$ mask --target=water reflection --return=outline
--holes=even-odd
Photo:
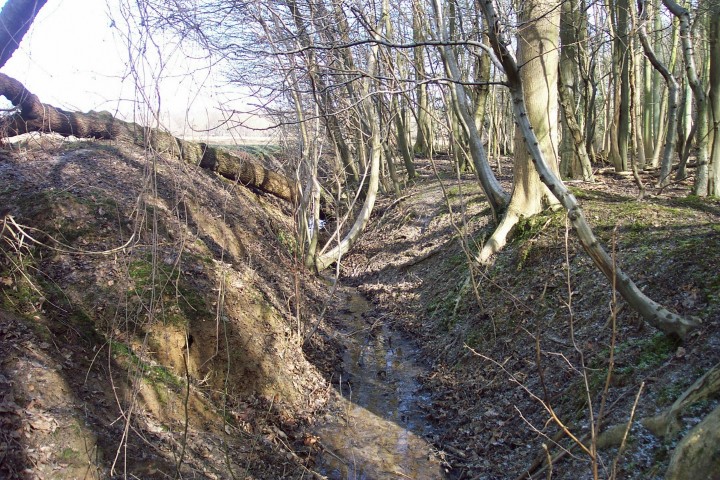
[[[340,412],[315,429],[326,452],[321,455],[318,471],[332,479],[388,479],[392,478],[433,479],[443,478],[441,467],[430,446],[418,433],[428,433],[430,428],[418,406],[429,399],[419,394],[417,377],[424,371],[413,357],[413,347],[402,338],[392,335],[383,319],[370,318],[371,307],[363,297],[355,294],[347,294],[347,308],[342,314],[348,330],[347,347],[343,361],[343,377],[336,386],[344,396],[340,406]]]

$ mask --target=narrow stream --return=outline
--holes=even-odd
[[[355,293],[347,293],[343,320],[346,324],[346,350],[343,360],[343,375],[334,385],[343,395],[340,412],[329,416],[316,430],[324,450],[319,460],[318,471],[331,479],[366,480],[403,478],[416,479],[443,479],[441,466],[430,445],[422,438],[422,434],[431,432],[431,428],[419,407],[422,403],[430,401],[428,397],[420,393],[420,386],[417,379],[424,371],[417,358],[417,353],[408,341],[393,333],[382,318],[371,318],[372,307],[364,297]]]

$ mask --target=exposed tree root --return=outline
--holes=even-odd
[[[506,244],[509,236],[512,230],[520,220],[520,216],[512,211],[508,210],[491,236],[485,243],[482,249],[477,256],[476,259],[480,264],[487,264],[492,256],[503,248]]]
[[[642,424],[658,437],[664,437],[672,435],[678,432],[681,428],[679,421],[680,414],[688,407],[715,394],[720,391],[720,363],[714,366],[688,388],[673,404],[668,410],[656,416],[648,418],[642,420]]]

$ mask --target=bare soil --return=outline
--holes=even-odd
[[[283,202],[154,153],[119,143],[65,140],[51,136],[31,136],[0,152],[0,183],[4,221],[0,270],[2,313],[0,324],[0,449],[0,475],[4,478],[277,478],[306,476],[312,450],[304,445],[302,431],[328,400],[328,387],[320,372],[331,369],[339,347],[330,342],[324,324],[303,353],[296,330],[314,323],[329,293],[325,284],[301,270],[294,259],[294,228],[290,207]]]
[[[465,479],[547,478],[541,461],[551,454],[554,478],[593,478],[590,459],[549,417],[548,405],[576,439],[588,445],[593,421],[601,428],[627,424],[636,396],[640,393],[634,419],[649,417],[668,407],[687,386],[720,360],[720,201],[688,197],[688,180],[637,201],[633,178],[603,172],[595,184],[571,184],[599,237],[649,296],[681,314],[702,317],[704,325],[682,343],[656,333],[623,304],[575,241],[562,212],[550,212],[520,223],[514,239],[490,266],[476,266],[471,257],[492,230],[490,212],[473,174],[453,174],[448,160],[419,161],[420,178],[397,199],[380,198],[365,236],[341,264],[341,285],[335,296],[323,280],[306,272],[298,259],[292,208],[283,202],[155,153],[112,142],[65,141],[51,136],[32,136],[0,152],[0,213],[4,215],[0,265],[0,476],[4,478],[322,478],[315,470],[322,443],[313,432],[337,407],[336,382],[342,375],[344,300],[357,289],[373,302],[373,319],[383,318],[391,335],[403,335],[425,359],[425,417],[434,427],[425,432],[446,478]],[[662,478],[676,441],[718,403],[712,397],[683,412],[683,431],[668,439],[658,439],[634,421],[624,451],[606,434],[599,456],[601,476],[608,477],[617,457],[618,478]],[[299,339],[318,323],[319,330],[305,346]],[[505,167],[500,178],[508,186],[512,172]]]

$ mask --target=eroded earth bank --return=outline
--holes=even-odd
[[[663,478],[679,441],[717,407],[717,395],[708,390],[667,417],[659,416],[720,360],[719,201],[692,199],[682,183],[638,203],[630,179],[605,174],[598,183],[573,188],[604,243],[613,246],[617,259],[646,292],[680,314],[701,317],[705,323],[682,343],[655,332],[617,298],[567,231],[563,212],[551,212],[520,225],[513,243],[487,267],[472,262],[479,242],[490,234],[489,209],[471,174],[453,175],[448,161],[419,162],[420,179],[398,198],[380,198],[363,239],[341,262],[338,279],[308,273],[298,254],[291,204],[154,152],[117,142],[64,140],[51,136],[30,136],[5,147],[0,154],[3,226],[0,277],[2,304],[0,323],[0,476],[7,478],[416,478],[592,478],[594,468],[605,478]],[[267,168],[280,169],[273,156],[262,155]]]

